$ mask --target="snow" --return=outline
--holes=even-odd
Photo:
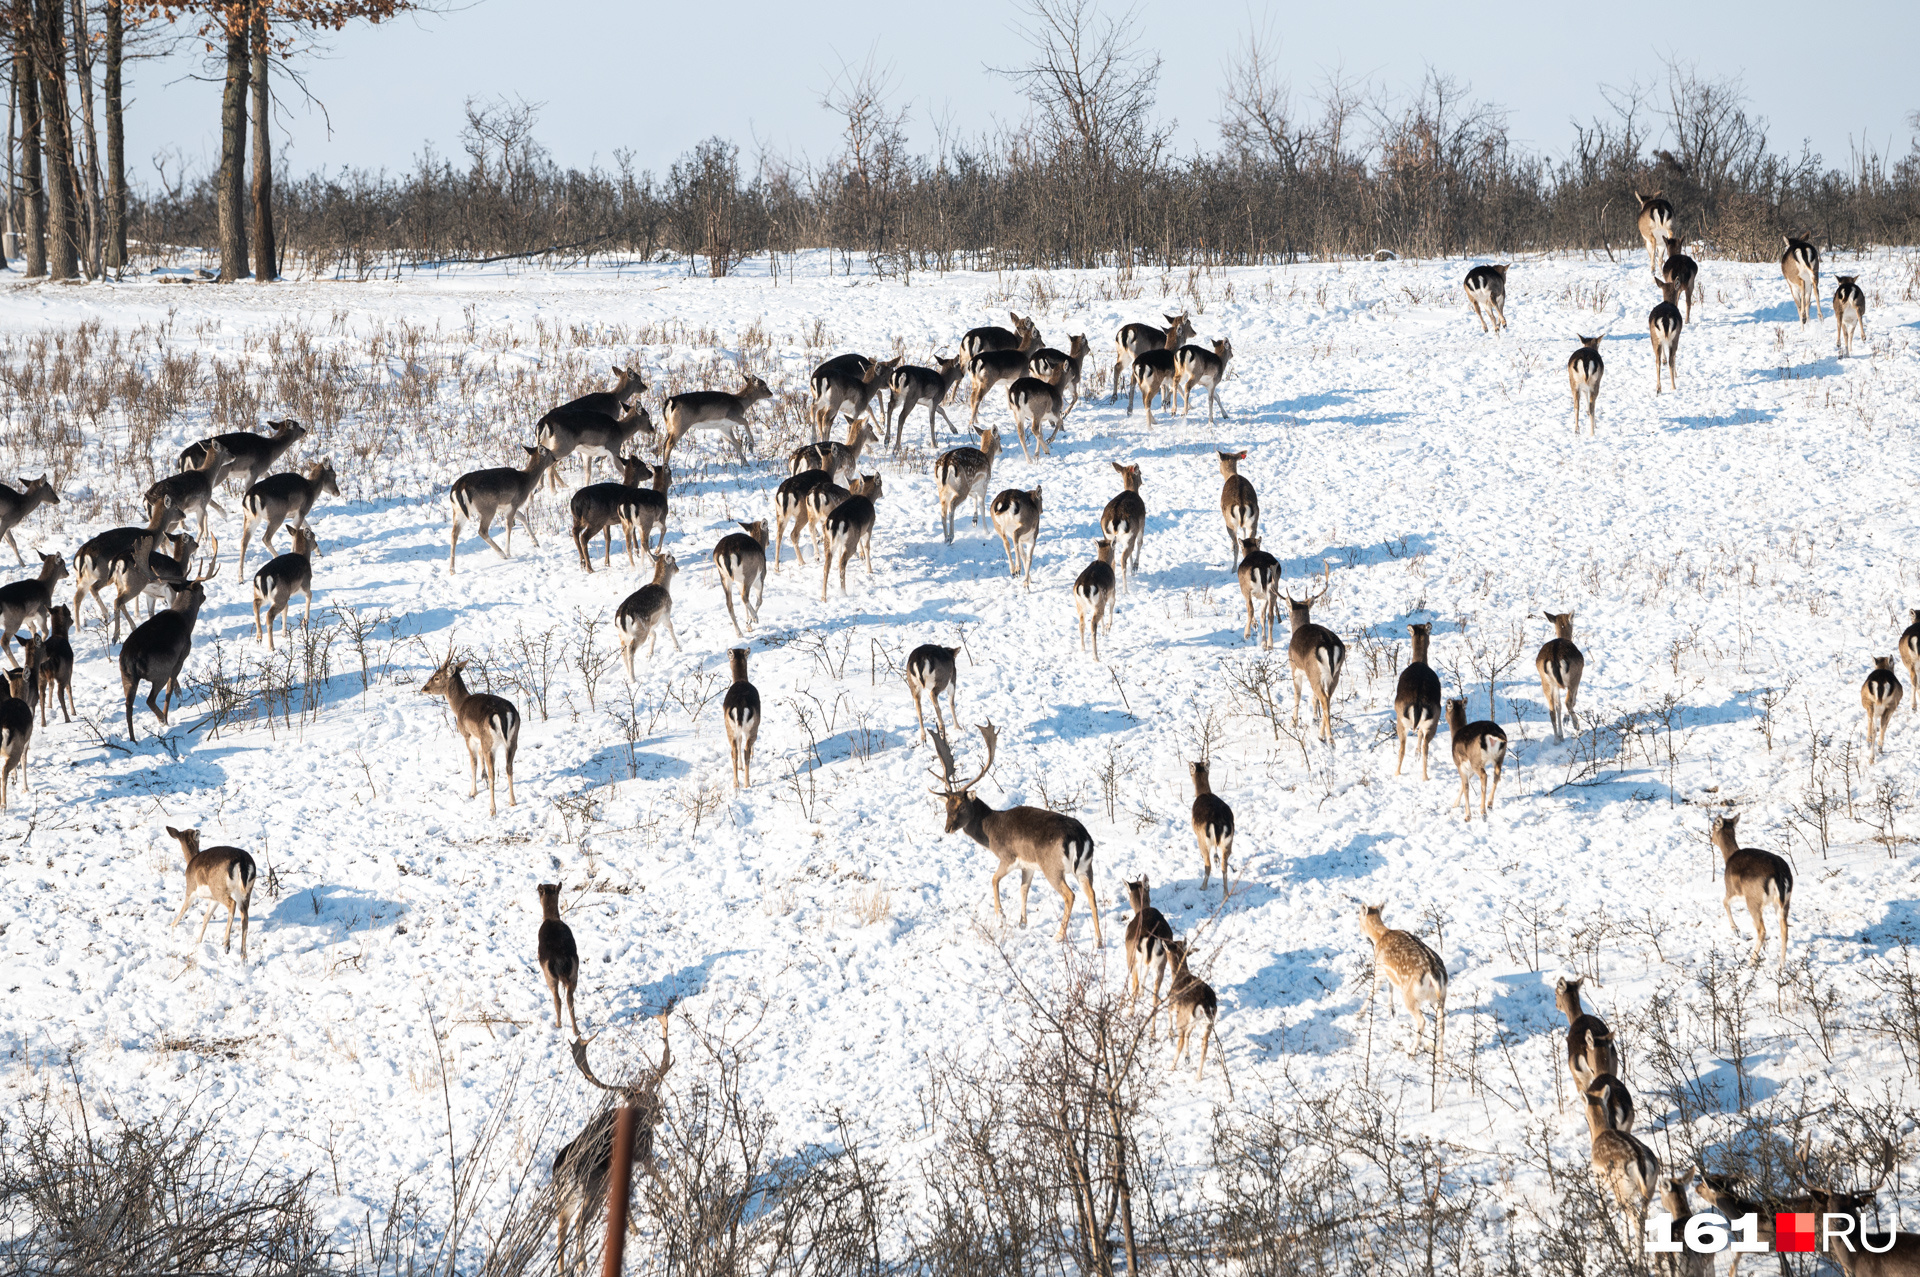
[[[301,327],[353,377],[397,384],[415,364],[448,370],[419,405],[398,408],[385,445],[356,455],[365,418],[302,443],[294,462],[332,455],[345,498],[321,498],[317,625],[333,608],[390,618],[369,636],[371,685],[343,637],[322,709],[192,731],[205,707],[189,703],[162,741],[143,704],[128,747],[113,652],[93,624],[76,633],[75,695],[91,729],[57,720],[34,739],[29,793],[0,814],[0,1085],[11,1098],[65,1085],[69,1060],[95,1101],[161,1115],[183,1105],[218,1103],[223,1138],[339,1189],[339,1223],[384,1207],[398,1183],[445,1209],[448,1104],[464,1149],[514,1077],[536,1097],[513,1147],[547,1160],[597,1099],[575,1074],[535,965],[536,883],[563,882],[584,963],[577,1004],[587,1031],[642,1031],[672,995],[702,1023],[757,1020],[745,1081],[796,1145],[827,1132],[827,1110],[855,1112],[885,1154],[908,1158],[932,1133],[919,1107],[931,1060],[1004,1036],[1017,1012],[992,941],[983,847],[943,832],[909,695],[895,669],[922,642],[960,643],[960,716],[1000,727],[999,761],[982,792],[994,804],[1064,805],[1089,826],[1107,945],[1099,961],[1123,974],[1124,879],[1146,873],[1176,930],[1199,933],[1241,1096],[1359,1075],[1418,1097],[1408,1115],[1481,1150],[1511,1146],[1530,1115],[1475,1100],[1456,1076],[1427,1116],[1424,1066],[1392,1050],[1403,1018],[1362,1065],[1367,952],[1353,900],[1386,901],[1388,923],[1424,933],[1452,972],[1448,1045],[1489,1050],[1498,1023],[1521,1037],[1507,1093],[1552,1114],[1556,976],[1591,965],[1594,1008],[1620,1028],[1657,991],[1687,984],[1713,951],[1744,959],[1752,938],[1728,936],[1707,819],[1731,804],[1746,844],[1792,853],[1798,868],[1791,955],[1870,1006],[1859,965],[1913,939],[1916,873],[1867,839],[1875,784],[1911,784],[1912,710],[1902,707],[1885,761],[1851,762],[1857,813],[1825,856],[1789,830],[1817,736],[1861,750],[1858,696],[1871,656],[1892,654],[1912,600],[1907,542],[1919,467],[1913,257],[1889,251],[1825,263],[1869,294],[1868,343],[1836,358],[1832,321],[1800,327],[1776,266],[1703,261],[1704,297],[1680,341],[1679,391],[1656,396],[1644,312],[1659,299],[1634,257],[1521,259],[1507,283],[1508,334],[1485,335],[1458,289],[1470,261],[1393,261],[1222,270],[915,276],[909,287],[802,259],[792,278],[689,279],[679,267],[452,271],[274,286],[19,286],[0,293],[0,331],[20,341],[95,320],[161,349],[263,370],[270,331]],[[679,558],[674,621],[628,700],[611,617],[650,573],[580,570],[563,526],[566,492],[536,499],[537,549],[523,533],[505,562],[469,534],[447,573],[445,486],[462,471],[512,462],[551,402],[607,382],[636,353],[650,380],[732,385],[731,358],[746,337],[777,390],[833,351],[951,351],[966,327],[1033,313],[1050,342],[1092,338],[1083,391],[1051,457],[1001,455],[991,489],[1045,485],[1032,590],[1007,577],[1005,555],[964,506],[953,546],[942,544],[923,415],[887,462],[871,580],[859,563],[823,604],[814,554],[769,576],[751,675],[766,705],[751,789],[734,794],[719,722],[726,653],[737,642],[715,585],[712,544],[763,512],[784,465],[733,466],[724,442],[690,437],[666,547]],[[1260,654],[1241,640],[1245,618],[1222,534],[1215,447],[1247,447],[1265,542],[1297,595],[1326,567],[1331,593],[1313,614],[1349,644],[1332,751],[1246,716],[1228,671]],[[1473,671],[1509,655],[1492,709],[1514,743],[1487,823],[1462,824],[1443,733],[1430,780],[1393,775],[1393,664],[1405,659],[1407,623],[1434,621],[1433,661],[1448,694],[1487,715],[1486,679]],[[1230,336],[1236,353],[1212,428],[1202,416],[1149,427],[1096,393],[1121,323],[1193,309],[1198,341]],[[458,787],[465,765],[445,702],[417,693],[450,643],[492,657],[494,689],[524,714],[514,805],[493,819]],[[164,826],[250,849],[278,891],[254,895],[250,962],[176,929],[178,854]],[[1103,662],[1075,641],[1070,582],[1090,559],[1116,461],[1138,462],[1150,517],[1141,573],[1121,600]],[[1553,742],[1530,660],[1571,609],[1586,660],[1583,725],[1669,704],[1622,764],[1581,780],[1578,745]],[[1762,1089],[1910,1084],[1895,1044],[1860,1030],[1842,1035],[1832,1060],[1772,1013],[1749,1067]],[[89,534],[136,518],[147,475],[89,466],[21,528],[21,541],[70,554]],[[1236,892],[1200,890],[1185,763],[1211,731],[1214,789],[1234,806]],[[188,673],[256,657],[248,592],[232,575],[240,516],[218,517],[224,552]],[[1578,333],[1608,332],[1597,438],[1571,430],[1564,362]],[[563,649],[546,717],[497,676],[517,635]],[[1015,960],[1058,967],[1058,898],[1038,884],[1028,927],[1004,892]],[[1161,1115],[1176,1139],[1200,1145],[1221,1087],[1181,1073]],[[573,664],[580,615],[603,620],[592,705]],[[212,431],[192,403],[165,428],[160,457]],[[1554,1129],[1565,1150],[1585,1150],[1583,1124],[1568,1110]],[[35,466],[14,404],[8,464]],[[1537,970],[1522,922],[1547,911]],[[1098,773],[1113,768],[1122,789],[1111,820]],[[1790,690],[1762,734],[1762,689]],[[1091,917],[1076,908],[1070,943],[1093,945]],[[489,369],[469,398],[452,368]],[[630,745],[618,718],[632,712],[643,735]]]

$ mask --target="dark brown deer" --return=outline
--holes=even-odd
[[[54,582],[67,576],[66,563],[60,555],[42,553],[41,569],[36,577],[0,586],[0,650],[4,650],[10,665],[17,666],[19,662],[12,650],[12,637],[24,627],[37,635],[45,636],[48,627]]]
[[[804,555],[800,545],[802,533],[817,527],[810,515],[809,498],[818,490],[827,490],[839,493],[832,504],[844,499],[847,494],[824,470],[809,470],[790,476],[779,484],[774,495],[774,526],[772,540],[774,551],[773,571],[779,572],[782,544],[790,541],[797,560],[804,567]],[[816,550],[818,545],[816,529]]]
[[[218,907],[224,905],[229,911],[223,950],[231,952],[233,925],[236,913],[241,921],[241,951],[243,963],[247,957],[250,899],[257,875],[254,859],[244,850],[229,845],[202,849],[199,829],[181,830],[168,826],[165,831],[179,843],[185,862],[185,896],[171,926],[176,928],[196,898],[208,898],[209,905],[195,944],[203,943],[208,926]]]
[[[1115,356],[1111,371],[1109,400],[1117,396],[1123,374],[1130,375],[1136,359],[1152,349],[1175,352],[1195,335],[1187,313],[1177,315],[1163,315],[1169,327],[1163,329],[1142,323],[1128,323],[1116,333]],[[1129,380],[1128,414],[1132,411],[1136,381]]]
[[[1563,722],[1570,722],[1576,732],[1579,728],[1576,705],[1580,682],[1584,671],[1584,655],[1574,642],[1572,632],[1574,612],[1542,614],[1555,628],[1556,636],[1541,647],[1536,655],[1536,665],[1556,742],[1564,739]]]
[[[191,651],[193,630],[206,597],[205,585],[197,581],[176,593],[169,608],[157,613],[130,632],[118,655],[123,686],[129,742],[137,739],[133,723],[133,706],[141,681],[151,684],[146,704],[165,727],[178,686],[178,676]],[[166,709],[158,701],[163,687],[166,691]]]
[[[1280,591],[1281,568],[1278,559],[1262,548],[1258,537],[1249,537],[1241,543],[1242,556],[1237,569],[1237,577],[1247,610],[1247,621],[1242,640],[1251,638],[1257,624],[1260,631],[1263,650],[1270,650],[1277,625]]]
[[[1079,573],[1072,585],[1082,651],[1087,650],[1089,631],[1091,631],[1093,657],[1098,662],[1100,629],[1104,620],[1110,636],[1116,585],[1113,564],[1113,542],[1104,538],[1096,543],[1096,558]]]
[[[451,485],[448,496],[451,518],[449,573],[456,571],[457,547],[464,519],[474,521],[479,537],[503,558],[511,558],[511,539],[515,521],[519,518],[537,549],[538,543],[530,518],[522,510],[555,460],[553,453],[544,447],[522,445],[529,458],[524,468],[498,467],[465,473]],[[493,518],[504,509],[506,548],[492,540],[491,531]]]
[[[305,526],[318,497],[325,492],[337,497],[341,495],[335,471],[327,458],[309,465],[303,474],[285,473],[272,475],[250,486],[243,500],[245,516],[238,579],[243,579],[246,553],[255,525],[265,523],[262,545],[271,553],[274,535],[284,522],[288,527]]]
[[[1191,824],[1203,862],[1203,892],[1209,887],[1214,863],[1217,858],[1223,886],[1223,901],[1230,893],[1229,864],[1235,833],[1234,815],[1231,806],[1213,792],[1210,782],[1210,764],[1204,760],[1189,763],[1190,777],[1196,792],[1190,812]]]
[[[537,964],[548,986],[553,1005],[555,1029],[561,1028],[561,994],[564,989],[567,1015],[576,1039],[581,1036],[574,1005],[575,994],[580,971],[579,951],[572,930],[560,917],[560,884],[541,884],[536,888],[543,918],[537,934]]]
[[[1649,311],[1648,327],[1656,368],[1656,395],[1661,394],[1663,366],[1669,384],[1677,393],[1677,352],[1684,325],[1680,309],[1673,303],[1678,290],[1669,281],[1661,284],[1663,300]]]
[[[936,717],[936,731],[944,735],[946,731],[940,712],[940,697],[943,692],[947,693],[956,733],[959,729],[957,710],[957,657],[961,649],[934,644],[923,644],[912,650],[905,667],[905,682],[914,699],[921,743],[926,741],[922,696],[929,698]]]
[[[1214,422],[1218,384],[1223,380],[1233,353],[1230,339],[1221,339],[1214,342],[1211,349],[1193,344],[1182,346],[1176,353],[1175,370],[1176,390],[1181,403],[1181,416],[1190,415],[1192,394],[1195,386],[1204,386],[1209,392],[1208,425]]]
[[[256,571],[253,582],[253,612],[257,642],[262,636],[261,607],[267,605],[264,634],[271,651],[275,648],[273,635],[275,619],[284,617],[285,631],[291,641],[290,599],[297,594],[304,596],[303,626],[310,625],[313,596],[312,561],[317,552],[317,538],[309,528],[299,527],[292,531],[293,552],[276,556]]]
[[[1666,242],[1667,255],[1661,267],[1659,277],[1663,281],[1672,283],[1685,302],[1685,321],[1691,324],[1691,302],[1697,285],[1698,263],[1683,252],[1680,243],[1670,237]]]
[[[1417,740],[1423,782],[1429,779],[1428,758],[1442,712],[1442,690],[1438,676],[1427,662],[1432,628],[1430,623],[1409,624],[1412,651],[1411,658],[1399,675],[1394,698],[1395,727],[1398,740],[1396,777],[1401,774],[1408,738]]]
[[[50,698],[56,702],[62,713],[64,722],[69,722],[78,711],[73,699],[71,687],[74,664],[74,653],[68,636],[73,620],[71,609],[64,604],[52,606],[49,615],[50,633],[40,648],[42,659],[38,673],[41,696],[40,708],[43,726],[48,716],[46,702]]]
[[[1203,1081],[1208,1048],[1213,1039],[1219,1012],[1217,995],[1212,987],[1192,972],[1190,967],[1191,947],[1187,941],[1169,941],[1165,946],[1170,970],[1168,1005],[1170,1038],[1174,1041],[1175,1050],[1171,1069],[1177,1069],[1186,1052],[1194,1022],[1204,1021],[1202,1038],[1198,1048],[1199,1063],[1195,1081]],[[1223,1042],[1219,1049],[1221,1073],[1227,1081],[1229,1097],[1232,1093]]]
[[[230,478],[237,478],[243,491],[268,476],[281,457],[306,435],[306,428],[295,420],[267,421],[273,431],[265,436],[247,432],[229,432],[201,440],[182,450],[177,463],[181,470],[202,468],[207,454],[215,443],[224,447],[228,456],[216,466],[215,483]]]
[[[836,480],[844,477],[850,481],[857,473],[859,459],[867,445],[879,439],[870,420],[855,419],[848,422],[845,442],[828,441],[803,445],[792,452],[789,459],[789,475],[795,475],[812,470],[823,471]]]
[[[737,593],[750,630],[757,624],[758,614],[755,590],[757,585],[757,601],[764,601],[766,566],[767,526],[765,521],[738,522],[743,531],[728,534],[719,541],[712,553],[727,610],[738,637],[744,637],[734,606],[734,597]]]
[[[1567,367],[1569,384],[1572,395],[1575,431],[1578,435],[1581,403],[1585,398],[1589,422],[1589,435],[1597,434],[1597,397],[1604,371],[1604,362],[1598,348],[1603,338],[1580,336],[1581,345],[1568,359]]]
[[[875,504],[882,494],[881,475],[864,475],[854,482],[847,498],[827,515],[824,526],[822,601],[826,600],[834,566],[838,565],[841,591],[846,594],[846,567],[856,554],[861,554],[865,562],[869,578],[873,577],[872,539],[877,517]]]
[[[1022,447],[1023,454],[1030,462],[1050,453],[1050,442],[1063,426],[1066,407],[1064,391],[1052,382],[1033,376],[1022,376],[1013,381],[1007,391],[1007,399],[1017,437]],[[1034,438],[1034,447],[1030,453],[1027,442],[1029,431]],[[1051,433],[1043,433],[1043,428],[1051,424]]]
[[[1131,910],[1123,940],[1126,961],[1130,1003],[1137,999],[1146,971],[1151,967],[1155,972],[1151,1006],[1157,1009],[1165,967],[1165,945],[1174,938],[1171,926],[1161,911],[1151,906],[1149,879],[1144,875],[1136,880],[1129,880],[1125,883]]]
[[[1472,310],[1483,325],[1483,331],[1498,334],[1506,327],[1504,308],[1508,265],[1478,265],[1469,271],[1464,282],[1464,288]]]
[[[612,371],[615,377],[615,384],[611,390],[590,392],[560,405],[556,411],[589,410],[614,419],[623,416],[648,388],[641,370],[613,366]]]
[[[850,364],[837,367],[830,361],[815,372],[809,384],[814,398],[812,416],[816,437],[824,439],[831,430],[835,418],[844,411],[849,423],[850,443],[857,423],[867,420],[869,428],[865,433],[865,438],[876,438],[870,428],[870,407],[874,400],[889,384],[892,374],[904,361],[898,357],[877,361],[866,361],[865,367],[856,372]],[[853,463],[847,463],[844,471],[853,474]]]
[[[162,534],[196,514],[198,518],[198,538],[204,540],[208,538],[207,511],[210,507],[224,516],[227,512],[212,498],[221,464],[231,459],[223,443],[213,440],[203,455],[201,467],[180,472],[157,481],[147,488],[143,498],[149,514],[149,527]]]
[[[756,403],[772,398],[773,392],[760,377],[746,376],[738,392],[702,391],[687,392],[670,397],[663,405],[661,463],[670,463],[673,450],[689,431],[720,432],[732,445],[743,465],[753,441],[746,417],[747,410]]]
[[[748,677],[748,649],[743,647],[730,650],[732,680],[723,700],[723,721],[734,773],[733,777],[735,789],[751,786],[751,756],[762,720],[760,695]]]
[[[1856,334],[1863,343],[1866,339],[1865,315],[1867,307],[1867,298],[1854,275],[1836,276],[1836,287],[1832,300],[1832,311],[1836,319],[1838,348],[1841,357],[1850,357]]]
[[[1319,737],[1328,744],[1332,745],[1331,700],[1344,667],[1346,651],[1344,642],[1328,628],[1311,622],[1311,610],[1325,598],[1331,585],[1323,576],[1322,590],[1306,599],[1296,599],[1287,594],[1291,632],[1288,650],[1289,665],[1296,695],[1293,710],[1293,723],[1298,726],[1301,689],[1304,682],[1312,698],[1319,721]]]
[[[622,466],[621,455],[637,435],[653,436],[655,431],[651,417],[643,405],[636,403],[622,416],[612,417],[593,409],[555,409],[542,417],[536,427],[536,443],[553,453],[554,463],[546,476],[553,487],[559,487],[559,463],[576,452],[583,457],[583,483],[591,484],[594,459],[602,456],[615,468]]]
[[[1580,998],[1584,978],[1568,979],[1562,977],[1555,982],[1555,1005],[1568,1019],[1566,1038],[1568,1067],[1576,1092],[1584,1094],[1596,1079],[1604,1075],[1618,1075],[1619,1065],[1612,1032],[1600,1017],[1585,1012]]]
[[[1113,544],[1116,563],[1129,590],[1132,573],[1137,570],[1146,530],[1146,508],[1139,492],[1143,480],[1140,465],[1112,462],[1112,467],[1123,479],[1123,491],[1106,503],[1101,518],[1101,528],[1104,537]]]
[[[1920,688],[1920,608],[1910,609],[1910,624],[1900,635],[1897,649],[1909,676],[1909,682]],[[1920,712],[1920,696],[1916,696],[1914,704],[1916,710]]]
[[[604,536],[603,565],[610,567],[612,530],[616,523],[621,527],[630,567],[635,563],[635,541],[651,558],[658,554],[653,542],[657,529],[659,544],[664,544],[667,496],[672,474],[667,465],[652,466],[637,456],[618,458],[622,471],[622,481],[586,485],[576,491],[570,501],[573,539],[583,567],[591,573],[591,542],[595,536]]]
[[[1033,353],[1029,361],[1031,374],[1052,384],[1063,392],[1071,391],[1072,398],[1062,411],[1062,416],[1077,404],[1078,394],[1085,359],[1091,347],[1085,334],[1070,336],[1068,352],[1050,347],[1043,347]]]
[[[889,406],[890,442],[896,448],[903,442],[908,415],[923,402],[928,410],[930,447],[937,447],[936,414],[945,421],[950,432],[958,430],[946,412],[944,403],[954,386],[966,370],[967,360],[962,354],[949,358],[935,357],[935,368],[907,365],[895,369],[888,380],[892,398]]]
[[[450,653],[420,691],[424,694],[446,697],[470,765],[470,798],[477,796],[477,776],[482,759],[489,784],[489,816],[496,816],[496,753],[503,753],[510,807],[516,804],[514,785],[514,765],[521,722],[520,712],[506,699],[495,695],[470,692],[463,679],[464,664]]]
[[[990,510],[996,532],[1000,535],[1008,558],[1011,576],[1021,577],[1030,589],[1032,561],[1037,542],[1042,503],[1042,489],[1037,485],[1035,489],[1024,491],[1013,489],[1003,490],[993,500]]]
[[[147,563],[159,540],[158,534],[145,527],[119,527],[97,534],[82,545],[73,557],[73,576],[75,580],[73,611],[76,621],[84,617],[84,600],[92,598],[104,626],[112,619],[113,610],[99,592],[127,566]]]
[[[1170,349],[1145,351],[1133,359],[1132,372],[1134,386],[1140,391],[1147,421],[1150,426],[1158,425],[1153,416],[1153,405],[1156,398],[1160,399],[1164,411],[1171,413],[1176,409],[1177,379],[1177,352]]]
[[[38,671],[41,655],[38,641],[26,640],[27,660],[24,667],[9,671],[7,693],[0,701],[0,810],[6,807],[9,779],[18,771],[22,793],[30,792],[26,767],[27,755],[35,725],[34,705],[40,698]]]
[[[1903,687],[1893,670],[1894,657],[1875,657],[1873,668],[1863,683],[1861,691],[1861,701],[1866,717],[1867,741],[1870,753],[1870,763],[1877,760],[1878,753],[1885,753],[1885,733],[1903,698]]]
[[[633,658],[640,644],[644,642],[648,645],[648,660],[652,659],[659,629],[664,627],[670,635],[675,651],[681,650],[671,616],[670,584],[678,569],[674,555],[664,554],[655,559],[653,580],[625,598],[617,611],[615,621],[627,674],[630,681],[634,679]]]

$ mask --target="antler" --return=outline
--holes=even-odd
[[[953,786],[954,764],[950,746],[941,727],[937,725],[931,734],[932,745],[940,764],[938,774],[944,785],[932,788],[931,792],[938,794],[956,792]]]
[[[991,722],[976,726],[986,745],[986,760],[979,772],[972,778],[959,785],[952,784],[953,764],[950,750],[942,734],[937,730],[932,734],[935,741],[934,747],[941,760],[946,786],[942,788],[936,788],[932,792],[947,795],[961,794],[970,789],[985,777],[993,764],[997,743],[997,728]]]
[[[211,537],[212,543],[212,549],[205,572],[192,578],[192,582],[204,582],[212,578],[217,570],[219,559],[219,542],[216,534]]]
[[[653,1092],[664,1078],[671,1065],[672,1059],[667,1035],[670,1016],[677,1002],[676,997],[668,1000],[658,1016],[662,1037],[662,1054],[659,1062],[642,1083],[623,1086],[605,1084],[594,1075],[587,1061],[587,1048],[595,1038],[576,1038],[569,1048],[577,1068],[587,1082],[598,1089],[632,1098]]]
[[[604,1091],[615,1092],[624,1089],[608,1085],[598,1080],[591,1070],[587,1062],[587,1047],[593,1039],[585,1038],[578,1038],[570,1045],[571,1053],[578,1070],[589,1084]]]

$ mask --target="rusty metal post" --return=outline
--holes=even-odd
[[[635,1106],[630,1102],[621,1105],[616,1113],[607,1195],[607,1216],[601,1277],[621,1277],[624,1265],[624,1243],[627,1230],[633,1154],[637,1117]]]

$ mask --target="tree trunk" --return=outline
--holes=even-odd
[[[266,15],[263,11],[252,32],[251,68],[253,145],[254,149],[252,193],[255,235],[255,280],[264,283],[277,279],[277,245],[272,206],[272,166],[269,127],[270,98],[268,76],[269,47]]]
[[[72,0],[71,11],[76,83],[81,96],[81,119],[86,145],[84,181],[84,206],[86,214],[86,263],[88,276],[97,279],[104,274],[104,242],[98,133],[95,120],[92,48],[86,18],[86,0]]]
[[[45,129],[48,250],[50,275],[57,280],[72,279],[78,272],[78,236],[75,200],[77,187],[65,89],[64,18],[59,0],[39,0],[37,29],[42,115]]]
[[[250,76],[248,26],[243,14],[231,14],[228,20],[234,25],[227,35],[225,88],[223,96],[221,122],[221,159],[217,177],[218,221],[221,258],[220,282],[236,281],[247,276],[248,257],[244,199],[247,96]]]
[[[0,231],[0,256],[10,260],[19,254],[18,213],[18,199],[19,189],[17,169],[18,107],[18,78],[10,67],[9,88],[7,153],[7,188],[4,231]]]
[[[25,242],[25,272],[28,277],[44,277],[47,273],[45,196],[42,173],[41,124],[38,90],[37,41],[31,14],[31,0],[14,0],[13,10],[15,41],[14,71],[20,106],[21,150],[21,189]]]
[[[120,0],[106,0],[104,8],[104,56],[103,83],[106,141],[106,265],[117,272],[127,265],[127,186],[125,164],[122,88],[123,14]]]

